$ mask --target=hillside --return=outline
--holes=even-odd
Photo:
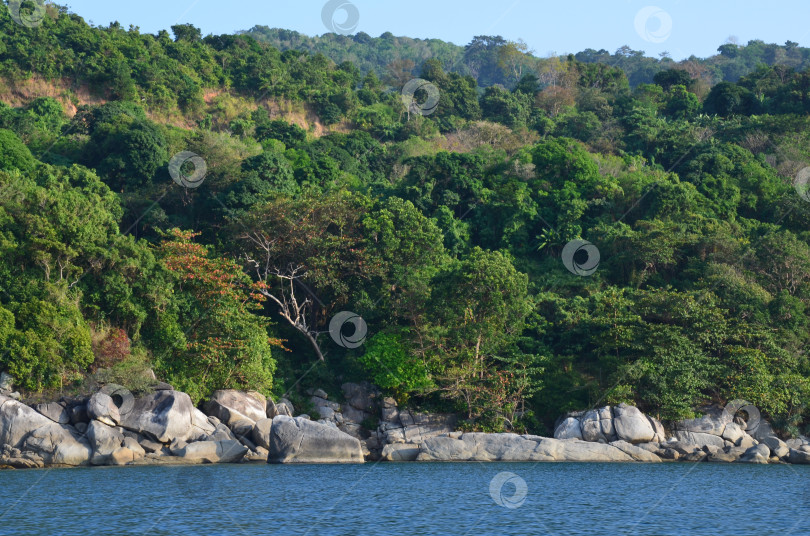
[[[492,50],[471,55],[443,42],[397,39],[414,64],[375,75],[381,63],[396,58],[383,50],[387,35],[355,48],[357,37],[310,41],[289,31],[285,51],[245,35],[206,35],[186,24],[152,35],[114,25],[94,28],[68,9],[50,6],[42,24],[26,28],[0,9],[0,369],[13,375],[27,398],[81,392],[113,380],[135,390],[151,372],[199,400],[219,388],[255,389],[266,395],[288,394],[305,412],[307,389],[369,380],[403,404],[458,413],[466,429],[544,432],[563,411],[628,402],[661,419],[687,418],[704,403],[746,398],[786,434],[807,429],[810,398],[810,205],[804,183],[810,158],[810,78],[807,49],[750,43],[712,58],[683,63],[589,51],[562,58],[539,59]],[[313,43],[358,56],[329,58]],[[447,63],[472,56],[477,61],[452,70]],[[496,71],[486,58],[490,52],[506,59]]]

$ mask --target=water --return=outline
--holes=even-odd
[[[521,535],[763,535],[810,536],[810,466],[760,466],[713,464],[589,464],[563,463],[483,464],[371,463],[351,466],[283,466],[260,464],[201,466],[96,468],[0,471],[0,535],[277,535]],[[510,473],[495,480],[495,500],[490,492],[491,483],[501,473]],[[507,481],[499,494],[497,488],[500,481]]]

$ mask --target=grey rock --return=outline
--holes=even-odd
[[[286,416],[278,416],[273,419],[270,437],[270,444],[268,462],[273,463],[360,463],[364,461],[361,445],[359,440],[334,428],[304,419],[299,417],[294,419]]]
[[[273,420],[268,418],[257,421],[252,431],[252,437],[253,441],[258,447],[266,449],[269,451],[270,447],[270,436]]]
[[[278,415],[278,411],[275,402],[268,396],[266,404],[266,417],[271,419]]]
[[[581,424],[578,418],[572,417],[568,417],[559,424],[555,430],[554,434],[554,438],[563,440],[566,439],[583,439]]]
[[[614,415],[613,424],[618,438],[633,444],[650,442],[656,438],[656,433],[649,419],[639,410],[635,407],[621,404],[614,409]]]
[[[206,414],[215,416],[228,426],[237,421],[247,419],[254,423],[259,420],[267,417],[267,402],[265,397],[259,393],[254,391],[220,390],[214,392],[209,400],[205,403],[204,408]]]
[[[187,440],[193,433],[194,407],[188,395],[180,391],[168,390],[161,390],[141,397],[135,400],[132,409],[122,416],[120,425],[127,429],[150,437],[162,443],[169,443],[174,439]]]
[[[732,421],[732,417],[729,412],[723,410],[723,408],[711,407],[704,408],[705,414],[699,418],[683,420],[676,423],[675,429],[679,431],[708,434],[718,436],[722,436],[726,426]]]
[[[187,438],[188,442],[200,441],[208,439],[216,430],[216,425],[203,412],[196,408],[193,407],[191,417],[191,429]]]
[[[765,464],[769,463],[770,454],[770,450],[768,446],[762,443],[759,444],[748,449],[740,459],[739,461],[744,463]]]
[[[0,372],[0,391],[5,393],[13,391],[13,385],[14,381],[13,377],[9,374],[5,372]]]
[[[121,419],[118,408],[112,398],[105,392],[99,391],[91,396],[87,403],[87,413],[89,418],[97,420],[109,426],[115,427],[120,423]]]
[[[779,458],[787,458],[790,450],[788,446],[780,439],[774,435],[770,435],[772,436],[767,436],[762,439],[762,443],[768,446],[770,450],[772,456]]]
[[[281,398],[276,404],[277,415],[288,416],[293,417],[295,410],[293,404],[289,400],[285,398]]]
[[[326,392],[321,389],[316,389],[311,393],[310,393],[312,396],[323,399],[328,399],[328,396]]]
[[[610,445],[617,448],[629,456],[634,460],[640,462],[660,463],[662,461],[660,457],[649,451],[631,444],[625,441],[620,440],[610,443]]]
[[[381,454],[381,459],[385,461],[415,461],[420,453],[420,449],[419,445],[410,443],[399,443],[397,444],[393,444],[385,445]]]
[[[689,445],[693,445],[696,449],[703,449],[705,446],[709,445],[717,447],[721,449],[725,447],[725,442],[722,437],[715,435],[706,433],[682,431],[676,431],[675,436],[679,442]]]
[[[164,444],[153,441],[147,438],[140,438],[139,443],[146,453],[159,453],[163,452]]]
[[[73,406],[70,410],[70,423],[74,425],[81,423],[89,424],[90,418],[87,412],[87,406],[86,402]]]
[[[33,408],[41,414],[47,417],[53,421],[60,424],[70,424],[70,415],[63,405],[54,402],[49,403],[38,404]]]
[[[76,430],[81,434],[85,434],[88,427],[88,423],[82,422],[80,422],[75,425]]]
[[[19,449],[23,454],[30,453],[48,465],[67,465],[76,466],[89,464],[92,450],[88,441],[72,426],[58,424],[25,405],[6,396],[0,396],[0,444]]]
[[[788,459],[789,463],[794,464],[810,464],[810,452],[806,451],[798,450],[794,449],[790,449]]]
[[[255,426],[255,422],[251,420],[247,419],[241,419],[231,423],[229,427],[237,438],[242,437],[248,437],[248,438],[252,435],[253,427]]]
[[[117,449],[121,447],[124,440],[122,429],[118,427],[112,427],[98,420],[93,419],[89,424],[87,430],[87,437],[93,449],[93,453],[90,462],[93,465],[110,465],[112,462],[112,455]]]
[[[738,445],[745,435],[746,435],[744,429],[739,425],[733,422],[730,422],[725,425],[724,432],[720,435],[724,439],[731,442],[736,445]]]
[[[752,437],[746,433],[743,433],[742,437],[735,443],[736,446],[741,447],[747,450],[748,449],[760,443]]]
[[[192,460],[198,463],[234,463],[242,460],[248,452],[248,448],[237,441],[229,440],[222,441],[203,441],[191,443],[176,452],[177,457],[187,460]]]

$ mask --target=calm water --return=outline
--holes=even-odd
[[[72,469],[0,472],[0,534],[5,535],[313,535],[620,535],[810,535],[810,466],[757,466],[701,464],[428,464],[387,464],[352,466],[273,466],[262,464],[241,465]],[[498,505],[490,492],[491,482],[502,472],[515,473],[496,479],[495,497],[513,508]],[[497,483],[508,479],[500,494]]]

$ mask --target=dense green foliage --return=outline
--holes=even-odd
[[[641,75],[642,56],[595,53],[529,61],[519,45],[481,37],[460,53],[437,42],[418,42],[435,56],[418,66],[400,63],[377,76],[375,67],[401,59],[380,44],[394,37],[321,38],[358,55],[356,65],[293,49],[282,51],[247,36],[204,36],[188,25],[152,36],[114,25],[94,29],[63,9],[51,7],[40,28],[19,27],[0,9],[0,74],[8,87],[24,88],[33,76],[51,81],[59,98],[31,98],[17,108],[0,104],[0,364],[28,391],[64,388],[98,369],[147,360],[157,374],[200,399],[217,387],[251,388],[278,394],[314,386],[332,389],[346,380],[371,380],[402,401],[460,412],[470,428],[544,431],[562,412],[603,403],[632,402],[664,419],[687,416],[702,404],[745,397],[790,433],[810,419],[810,310],[810,206],[793,187],[794,178],[810,159],[810,75],[805,48],[723,45],[720,57],[683,63],[658,60]],[[435,113],[423,116],[406,108],[398,92],[415,74],[433,83],[441,95]],[[197,153],[208,165],[199,188],[184,188],[170,178],[169,159],[182,151]],[[601,263],[593,275],[576,275],[564,247],[574,239],[588,240],[600,251]],[[350,324],[330,333],[330,320],[343,310],[358,314],[369,331],[364,345]],[[307,40],[289,33],[290,46],[310,47]],[[464,57],[465,70],[448,65]]]

